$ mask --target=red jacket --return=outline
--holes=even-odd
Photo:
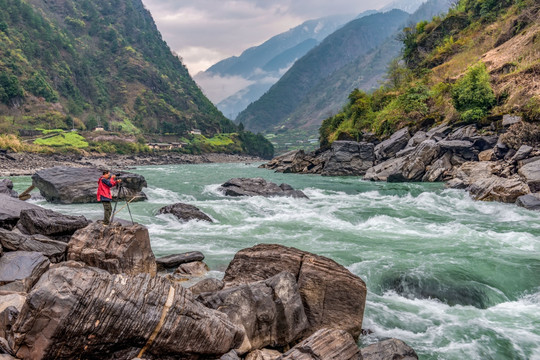
[[[110,179],[106,179],[102,177],[100,177],[98,181],[97,200],[100,201],[111,201],[112,199],[110,188],[116,185],[118,183],[111,178]]]

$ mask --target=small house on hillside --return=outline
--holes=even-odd
[[[99,126],[94,129],[95,132],[100,131],[105,131],[105,129],[101,126]]]
[[[197,129],[192,129],[189,133],[193,135],[200,135],[202,134],[201,130]]]

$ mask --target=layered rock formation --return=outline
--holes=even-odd
[[[281,172],[310,173],[325,175],[344,175],[363,176],[364,180],[396,182],[429,182],[446,181],[448,187],[466,189],[475,200],[508,202],[532,209],[539,207],[535,199],[540,198],[540,150],[530,138],[530,125],[523,123],[520,117],[512,116],[504,116],[500,122],[487,129],[478,129],[476,125],[471,125],[454,128],[444,125],[437,126],[427,131],[418,131],[412,134],[408,128],[401,129],[383,142],[377,143],[342,141],[335,141],[328,150],[320,150],[307,154],[300,150],[288,153],[274,159],[261,167]],[[505,136],[506,131],[513,135]]]

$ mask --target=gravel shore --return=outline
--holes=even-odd
[[[121,155],[97,155],[85,156],[70,154],[46,154],[24,153],[0,153],[0,177],[32,175],[39,170],[56,166],[90,167],[94,167],[106,169],[117,168],[123,169],[138,166],[174,164],[228,163],[241,162],[250,163],[263,161],[262,159],[250,156],[225,154],[214,153],[199,155],[192,155],[175,153],[155,154]]]

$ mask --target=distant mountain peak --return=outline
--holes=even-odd
[[[410,14],[414,13],[420,6],[426,2],[428,1],[426,0],[394,0],[389,4],[380,9],[380,12],[386,12],[390,11],[394,9],[398,9],[406,12]]]

